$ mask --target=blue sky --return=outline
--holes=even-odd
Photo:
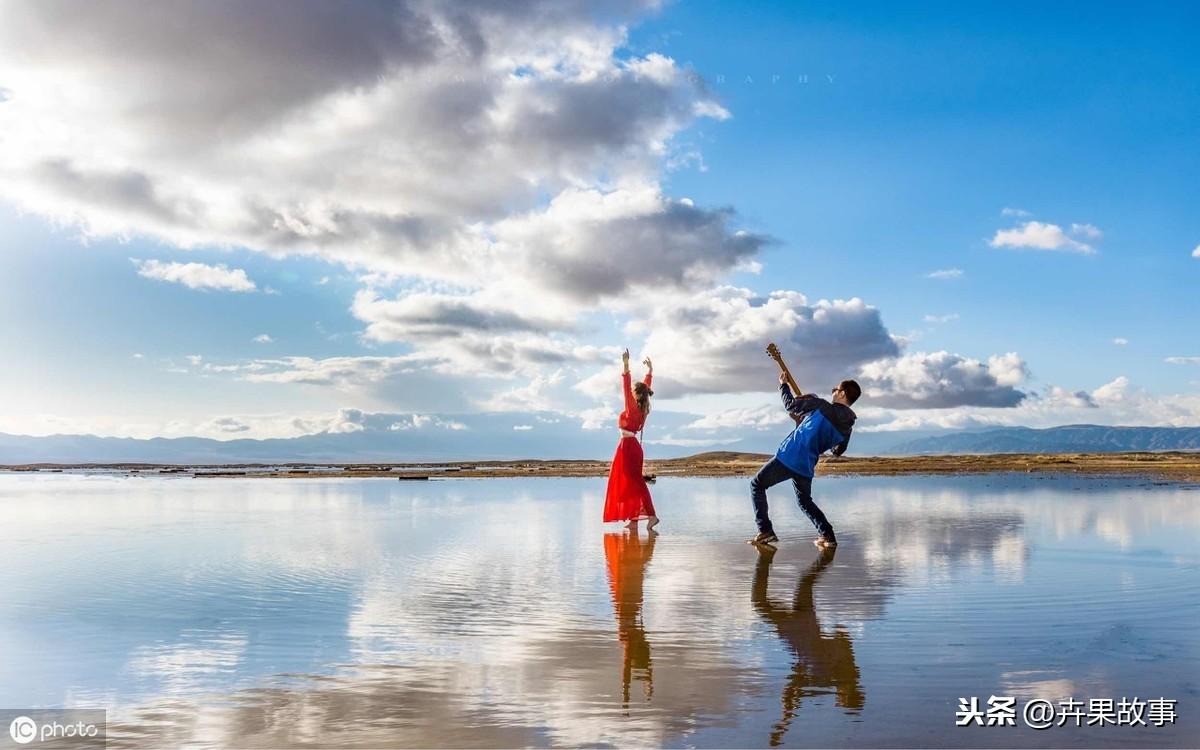
[[[781,429],[770,362],[756,353],[776,338],[814,391],[847,374],[867,385],[859,429],[959,428],[1003,424],[1200,424],[1200,360],[1194,332],[1200,276],[1196,120],[1200,91],[1195,11],[1179,6],[926,5],[915,11],[883,6],[678,3],[638,11],[534,5],[529,13],[467,11],[471,31],[447,31],[439,11],[396,5],[382,18],[347,7],[335,22],[303,5],[273,5],[260,26],[231,9],[175,10],[177,23],[137,17],[134,5],[87,12],[64,32],[56,6],[0,5],[0,141],[0,338],[10,365],[0,372],[0,432],[263,437],[365,429],[347,410],[398,416],[511,413],[514,426],[528,426],[532,412],[589,430],[612,427],[620,347],[655,357],[661,409],[689,414],[661,439],[685,447],[773,439]],[[130,32],[159,41],[126,46]]]

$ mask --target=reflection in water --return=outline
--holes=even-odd
[[[857,713],[863,708],[865,699],[849,633],[839,626],[829,637],[823,634],[814,606],[813,585],[834,560],[836,548],[823,548],[817,558],[799,578],[791,606],[777,605],[768,598],[768,579],[771,564],[776,553],[772,548],[760,547],[752,587],[752,602],[756,612],[774,626],[779,636],[796,658],[782,693],[782,716],[770,735],[770,746],[780,745],[804,697],[825,694],[832,688],[836,696],[836,703],[851,713]]]
[[[604,536],[604,546],[610,585],[618,626],[618,636],[623,652],[622,683],[622,704],[624,709],[629,709],[631,680],[635,678],[645,683],[643,689],[647,702],[653,696],[653,678],[650,649],[642,621],[643,581],[658,534],[652,531],[644,544],[635,533],[609,533]]]
[[[663,479],[655,503],[673,519],[668,535],[652,540],[606,535],[599,518],[603,497],[588,478],[408,483],[379,480],[180,481],[69,476],[0,476],[4,537],[0,550],[0,705],[106,707],[112,747],[319,747],[743,746],[751,743],[829,747],[988,746],[1197,747],[1200,712],[1191,710],[1200,663],[1200,492],[1184,487],[1025,477],[830,479],[825,493],[844,519],[835,560],[789,540],[765,559],[745,543],[744,479]],[[1180,699],[1179,724],[1146,731],[1113,726],[965,733],[952,727],[958,696],[1009,694],[1025,698],[1167,697]]]

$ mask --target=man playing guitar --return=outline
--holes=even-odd
[[[820,547],[834,547],[837,543],[832,526],[812,498],[811,487],[818,457],[829,449],[838,457],[846,451],[856,415],[849,407],[861,396],[861,387],[853,380],[844,380],[832,389],[832,402],[811,394],[802,394],[775,345],[771,342],[766,350],[781,368],[780,390],[784,408],[796,423],[795,428],[781,443],[774,457],[763,466],[751,482],[752,501],[759,533],[749,543],[772,545],[778,541],[768,514],[766,489],[790,478],[801,508],[815,526],[819,535],[815,542]]]

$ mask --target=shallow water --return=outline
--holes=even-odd
[[[0,475],[0,706],[108,708],[110,745],[160,747],[651,745],[680,746],[1115,746],[1198,747],[1200,734],[1200,489],[1136,481],[1014,476],[817,479],[814,490],[842,542],[834,555],[817,553],[809,526],[782,485],[769,494],[781,545],[772,556],[742,542],[754,532],[745,479],[662,479],[652,489],[663,522],[660,536],[631,538],[601,524],[602,479],[453,480],[415,483],[382,479],[207,480],[67,475]],[[1019,709],[1028,699],[1175,698],[1176,723],[1162,727],[1066,726],[1036,731],[1025,726]],[[954,726],[960,697],[1015,696],[1016,726]]]

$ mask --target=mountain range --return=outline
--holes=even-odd
[[[483,420],[470,425],[470,434],[461,431],[371,430],[314,434],[291,438],[219,440],[199,437],[138,439],[79,435],[26,436],[0,433],[0,465],[43,463],[75,464],[96,463],[225,464],[234,463],[339,462],[399,462],[549,458],[604,458],[611,454],[616,439],[610,430],[579,430],[576,425],[538,424],[538,429],[520,430]],[[1041,429],[1007,427],[984,430],[933,433],[856,433],[851,443],[853,455],[895,455],[990,453],[1050,453],[1200,450],[1200,427],[1118,427],[1094,425],[1071,425]],[[779,436],[773,433],[759,433],[730,445],[729,449],[770,453]],[[649,458],[674,458],[696,452],[698,446],[659,444],[647,440]]]

